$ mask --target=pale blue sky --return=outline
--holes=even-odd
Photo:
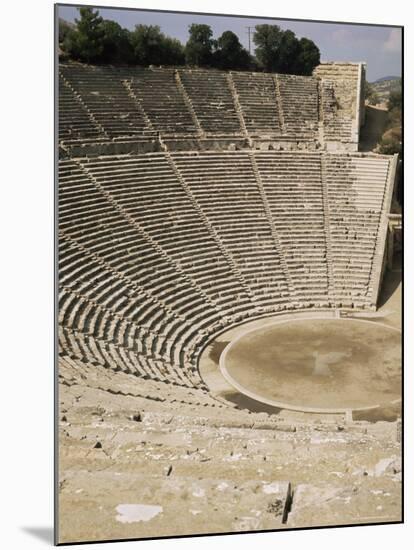
[[[390,75],[401,76],[401,28],[336,23],[327,23],[303,21],[289,21],[278,19],[245,18],[233,16],[198,15],[181,13],[161,13],[153,11],[142,11],[129,9],[109,8],[103,8],[98,10],[103,18],[116,20],[121,26],[131,30],[138,24],[147,24],[158,25],[165,34],[177,38],[184,44],[188,38],[188,28],[191,23],[201,23],[210,25],[215,38],[219,37],[225,30],[231,30],[237,34],[241,43],[248,49],[247,26],[252,26],[263,23],[279,25],[283,29],[291,29],[299,38],[305,36],[313,40],[321,50],[321,61],[350,61],[357,62],[362,61],[367,63],[367,81],[373,81],[381,77]],[[72,6],[59,6],[59,16],[73,23],[78,14],[78,10]],[[252,41],[252,54],[255,47]]]

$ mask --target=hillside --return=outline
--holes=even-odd
[[[385,76],[380,78],[375,81],[377,83],[386,82],[384,81],[394,80],[400,78],[397,76]]]
[[[377,95],[380,103],[385,103],[388,99],[390,92],[398,89],[400,85],[400,77],[382,77],[374,82],[370,83],[371,86]]]

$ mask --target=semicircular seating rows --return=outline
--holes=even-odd
[[[198,371],[198,358],[205,345],[217,334],[234,324],[267,315],[305,309],[371,309],[376,307],[392,181],[393,157],[355,153],[331,153],[319,151],[260,151],[248,149],[236,151],[167,151],[93,157],[63,157],[59,164],[59,344],[64,360],[102,366],[159,382],[208,391]],[[78,118],[76,138],[121,136],[123,127],[153,130],[156,125],[147,121],[149,96],[140,99],[146,111],[136,111],[136,118],[122,117],[135,99],[130,95],[121,96],[127,88],[109,82],[105,92],[119,112],[109,125],[110,113],[99,97],[93,105],[93,116],[86,116],[82,96],[74,101],[72,88],[63,82],[62,101],[69,101]],[[200,89],[197,104],[191,75],[179,76],[191,95],[194,109],[201,110],[203,101],[214,101]],[[198,132],[191,116],[180,118],[184,132]],[[159,126],[170,125],[171,113],[156,110]],[[197,116],[198,123],[206,132],[211,116],[206,108],[205,117]],[[87,87],[81,77],[81,67],[76,86],[85,95]],[[237,117],[229,116],[226,125],[236,128]],[[60,132],[63,140],[68,137],[63,119]],[[261,76],[260,86],[269,86],[268,76]],[[219,108],[228,109],[224,95]],[[265,129],[278,131],[277,125]]]

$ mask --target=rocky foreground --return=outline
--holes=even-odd
[[[85,541],[208,533],[234,532],[311,526],[394,522],[401,521],[400,422],[356,422],[337,417],[272,415],[233,409],[204,392],[170,385],[170,391],[161,393],[157,383],[75,362],[68,358],[60,363],[59,486],[60,542]]]

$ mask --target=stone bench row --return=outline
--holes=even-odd
[[[60,64],[61,75],[68,81],[80,98],[85,107],[105,130],[111,139],[121,136],[137,135],[151,127],[165,135],[198,134],[200,130],[211,135],[217,134],[242,136],[245,131],[253,137],[267,132],[296,136],[300,140],[318,141],[318,86],[315,77],[294,77],[287,75],[272,75],[202,70],[198,71],[186,70],[125,68],[80,66]],[[338,140],[344,140],[348,134],[339,127]],[[334,127],[327,125],[327,138]],[[336,117],[336,110],[331,116]]]

